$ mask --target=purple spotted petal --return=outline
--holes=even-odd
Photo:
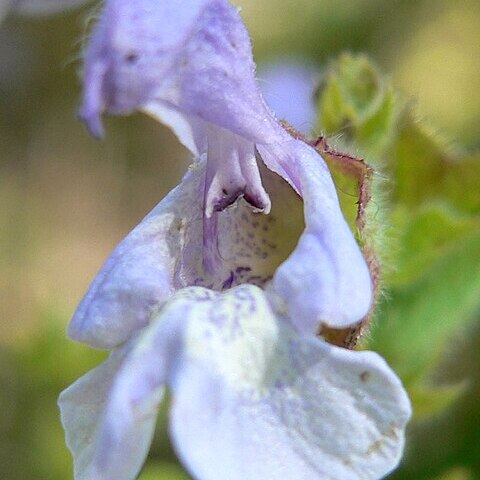
[[[282,178],[263,168],[262,173],[263,180],[271,195],[273,206],[269,215],[254,212],[248,202],[241,200],[230,208],[216,213],[212,231],[204,231],[204,212],[201,200],[205,187],[205,163],[193,167],[181,184],[166,197],[116,248],[98,274],[78,308],[69,327],[69,336],[98,348],[110,348],[125,341],[133,331],[146,325],[153,309],[158,308],[175,290],[194,285],[199,285],[221,291],[243,283],[265,286],[272,278],[276,269],[292,252],[304,228],[302,201]],[[290,215],[282,215],[287,209]]]
[[[181,304],[178,308],[161,311],[158,320],[113,352],[105,362],[78,380],[61,394],[58,402],[68,447],[74,459],[74,480],[132,480],[136,478],[147,456],[154,431],[159,405],[163,398],[164,386],[175,373],[183,350],[182,331],[186,326]],[[196,301],[207,301],[214,293],[200,289],[199,295],[180,294],[181,298],[187,297]]]

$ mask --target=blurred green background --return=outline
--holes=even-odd
[[[405,460],[391,479],[480,480],[480,171],[478,154],[480,134],[480,5],[479,1],[417,0],[237,0],[253,39],[255,58],[259,64],[292,57],[315,65],[323,76],[318,98],[319,120],[313,128],[316,133],[328,133],[336,147],[348,148],[382,170],[383,192],[371,214],[374,230],[390,225],[380,249],[392,265],[384,282],[385,297],[364,346],[381,352],[402,377],[414,401],[416,415],[409,428]],[[61,480],[71,478],[71,459],[65,447],[56,404],[57,394],[105,356],[65,339],[64,331],[70,316],[101,264],[116,243],[178,182],[188,163],[188,155],[166,128],[143,116],[107,119],[107,139],[100,143],[90,138],[74,116],[80,93],[80,54],[92,7],[47,18],[7,17],[0,27],[0,479],[19,480],[30,479]],[[187,478],[177,465],[165,432],[166,417],[163,413],[143,480]],[[362,82],[373,80],[370,94],[359,103],[349,78]],[[345,51],[366,53],[378,67],[347,57],[333,63]],[[387,207],[382,221],[376,217],[383,201]]]

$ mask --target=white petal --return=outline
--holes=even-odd
[[[195,478],[202,480],[269,480],[273,478],[308,480],[314,478],[348,480],[380,478],[397,465],[403,449],[403,430],[410,414],[410,405],[400,382],[380,357],[370,352],[352,352],[329,345],[319,339],[299,336],[285,320],[275,317],[263,292],[258,287],[243,285],[221,294],[199,287],[188,288],[177,293],[154,317],[151,324],[125,347],[129,349],[121,366],[115,356],[62,393],[60,403],[69,446],[75,456],[76,480],[133,480],[146,456],[165,382],[170,385],[172,392],[171,433],[178,453]],[[112,370],[117,370],[115,381],[111,380]]]
[[[122,348],[112,353],[108,359],[102,364],[82,377],[61,393],[58,403],[61,411],[61,418],[66,436],[66,443],[71,452],[74,459],[74,471],[76,480],[88,478],[88,471],[95,453],[97,429],[104,413],[109,391],[127,352],[128,348]]]
[[[138,474],[146,458],[154,432],[159,405],[163,397],[165,383],[178,347],[176,332],[179,318],[168,319],[162,316],[161,328],[148,328],[133,337],[126,345],[115,351],[106,362],[83,377],[62,393],[59,400],[68,446],[74,458],[75,472],[75,480],[133,480]]]
[[[299,337],[287,324],[275,318],[261,290],[245,284],[200,305],[192,300],[190,311],[187,307],[189,299],[177,300],[169,306],[180,310],[185,323],[184,352],[170,381],[174,399],[171,420],[171,432],[178,453],[195,478],[203,480],[265,480],[285,478],[292,480],[310,480],[314,478],[337,480],[378,479],[393,469],[399,461],[403,447],[403,431],[410,414],[409,402],[399,380],[378,355],[368,352],[352,352],[329,345],[319,339]]]

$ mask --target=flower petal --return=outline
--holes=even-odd
[[[66,436],[66,443],[74,459],[74,473],[76,479],[87,479],[96,448],[96,431],[104,413],[108,395],[119,369],[128,351],[127,346],[112,353],[105,362],[82,377],[61,393],[58,403],[61,411],[61,418]]]
[[[75,472],[75,480],[128,480],[136,478],[146,458],[154,432],[159,405],[163,398],[164,386],[176,356],[178,347],[177,331],[181,316],[169,319],[164,315],[159,329],[147,329],[131,339],[128,343],[113,352],[106,362],[80,379],[61,394],[59,400],[68,446],[74,458]]]
[[[203,182],[202,171],[194,168],[185,177],[180,187],[175,189],[150,212],[147,216],[115,249],[99,272],[77,309],[68,329],[70,338],[87,343],[96,348],[111,348],[125,341],[133,331],[146,325],[153,309],[166,300],[175,289],[174,280],[175,269],[188,234],[192,230],[198,229],[196,236],[201,240],[202,209],[198,207],[198,200],[202,195]],[[185,234],[186,225],[191,229]]]
[[[168,126],[175,134],[180,142],[193,154],[194,158],[199,158],[202,154],[206,152],[208,147],[206,129],[208,125],[202,119],[192,116],[186,115],[177,109],[160,102],[151,102],[144,107],[143,111],[155,119]]]
[[[256,159],[254,144],[224,129],[214,127],[209,129],[206,178],[204,207],[206,216],[211,217],[214,211],[220,212],[232,205],[242,196],[255,210],[268,213],[271,207],[270,200],[263,187]]]
[[[178,291],[153,318],[149,325],[105,363],[65,391],[60,398],[63,421],[76,466],[76,480],[132,480],[139,471],[149,445],[164,384],[168,383],[172,391],[171,433],[177,452],[195,477],[204,480],[253,480],[275,478],[309,479],[316,478],[355,480],[380,478],[397,465],[403,448],[403,431],[410,414],[410,405],[399,380],[378,355],[368,352],[354,352],[332,346],[317,338],[300,336],[284,319],[275,316],[262,289],[249,285],[242,285],[221,294],[197,286]],[[116,370],[116,378],[112,382],[111,373]]]
[[[186,306],[161,310],[155,321],[132,337],[128,342],[113,352],[104,363],[81,378],[62,393],[58,399],[68,447],[73,455],[75,480],[133,480],[138,474],[145,460],[153,436],[159,405],[163,398],[164,386],[172,372],[176,371],[176,364],[182,353],[181,328],[186,326],[181,310]],[[178,296],[197,302],[208,300],[216,294],[202,289],[187,291]]]
[[[284,170],[285,178],[297,188],[303,198],[306,229],[293,253],[276,271],[272,285],[272,290],[279,298],[279,307],[286,312],[291,319],[302,332],[316,333],[322,323],[334,328],[343,328],[359,322],[369,311],[372,301],[372,285],[368,268],[360,250],[342,214],[332,178],[322,158],[310,147],[301,141],[290,137],[280,144],[266,145],[257,145],[258,151],[269,168],[278,169],[277,164]]]
[[[244,199],[222,212],[216,212],[213,232],[204,232],[204,215],[202,202],[205,180],[205,163],[194,165],[180,185],[169,194],[116,248],[100,271],[77,309],[69,327],[69,334],[73,339],[87,343],[96,348],[111,348],[125,341],[131,333],[147,324],[152,311],[169,298],[175,290],[194,285],[203,286],[221,291],[242,283],[251,283],[263,286],[271,279],[276,269],[291,253],[304,227],[301,199],[283,179],[262,167],[262,178],[273,199],[273,208],[269,215],[254,212]],[[212,270],[204,267],[209,255],[215,255],[219,259]],[[282,215],[287,209],[290,215]]]
[[[100,116],[104,108],[113,113],[126,113],[141,107],[172,127],[182,142],[196,154],[206,154],[207,181],[202,194],[190,195],[192,213],[185,204],[181,217],[184,232],[168,258],[160,256],[141,234],[145,226],[138,226],[137,233],[141,238],[137,246],[130,235],[101,273],[85,302],[94,304],[92,298],[103,298],[101,308],[86,315],[84,306],[80,307],[78,317],[96,325],[94,329],[83,327],[84,320],[74,320],[70,335],[96,346],[112,346],[125,339],[129,331],[145,324],[151,306],[166,298],[168,286],[177,288],[196,284],[222,290],[246,280],[263,286],[293,249],[291,242],[272,241],[271,236],[258,235],[260,229],[268,230],[267,220],[254,218],[240,197],[251,203],[255,209],[268,212],[272,193],[260,179],[261,166],[257,166],[254,153],[256,147],[268,169],[282,176],[299,193],[305,197],[305,221],[307,228],[296,251],[275,275],[273,290],[285,301],[285,308],[302,331],[316,333],[322,324],[335,328],[342,328],[359,322],[369,310],[372,300],[371,281],[365,262],[342,216],[331,177],[325,165],[316,152],[301,141],[292,139],[280,126],[263,102],[255,82],[254,67],[248,35],[238,14],[226,0],[195,0],[188,11],[169,3],[154,3],[150,0],[108,0],[87,52],[83,115],[94,134],[101,134]],[[121,276],[107,273],[114,265],[125,270],[122,298],[142,291],[127,309],[127,319],[122,327],[119,322],[118,295]],[[163,245],[166,230],[161,228],[156,236]],[[104,288],[103,275],[113,278],[113,283]],[[135,252],[143,249],[149,252],[145,261]],[[118,261],[122,256],[128,259],[127,249],[132,252],[131,262]],[[274,244],[281,246],[281,255],[272,254]],[[243,227],[248,228],[252,241],[243,237]],[[142,273],[150,279],[141,279],[139,288],[132,279],[140,278]],[[107,317],[113,318],[114,329],[107,329]],[[233,204],[232,211],[217,212]],[[203,213],[196,208],[201,197]],[[129,265],[134,265],[133,274],[126,271]],[[154,262],[167,264],[159,270]],[[166,205],[163,201],[158,208],[161,213]],[[107,305],[108,297],[114,297],[114,303]],[[178,262],[172,269],[172,259]],[[270,261],[274,257],[281,262]]]
[[[84,99],[80,114],[96,137],[102,134],[100,116],[105,111],[115,114],[127,114],[137,109],[143,109],[165,121],[165,114],[169,111],[167,122],[188,146],[195,142],[185,141],[186,136],[185,119],[197,124],[199,120],[227,129],[253,142],[270,139],[281,131],[261,98],[255,79],[255,68],[248,34],[238,12],[225,0],[192,0],[188,2],[158,2],[154,0],[108,0],[94,31],[86,52],[85,62]]]
[[[338,348],[312,337],[300,337],[287,323],[275,317],[262,291],[254,286],[243,285],[204,302],[177,297],[169,308],[178,310],[184,322],[184,348],[170,382],[174,399],[171,415],[171,433],[178,453],[194,477],[204,480],[252,480],[278,478],[305,480],[316,478],[336,480],[378,479],[397,466],[403,447],[403,431],[410,414],[409,402],[399,380],[378,355],[370,352],[354,352]]]
[[[245,282],[265,286],[273,276],[272,296],[281,300],[279,306],[303,332],[317,332],[321,322],[334,327],[357,323],[368,310],[371,300],[371,287],[369,274],[361,253],[341,214],[332,181],[320,157],[302,142],[289,139],[280,151],[273,146],[259,147],[264,159],[273,154],[273,162],[282,162],[288,154],[293,156],[288,167],[304,198],[306,230],[302,235],[304,224],[301,199],[283,179],[267,169],[261,168],[262,180],[272,200],[272,209],[269,215],[254,212],[244,200],[221,212],[216,212],[211,231],[206,230],[202,201],[205,187],[205,163],[197,164],[186,176],[181,185],[171,192],[118,246],[102,268],[76,311],[69,328],[70,337],[98,348],[111,348],[125,341],[133,331],[146,325],[153,309],[166,300],[176,289],[197,285],[221,291]],[[217,257],[216,262],[208,262],[211,257]]]

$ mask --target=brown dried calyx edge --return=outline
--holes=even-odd
[[[325,160],[329,166],[337,169],[347,176],[353,178],[357,181],[358,191],[357,212],[355,222],[362,251],[368,266],[373,285],[374,295],[374,300],[368,314],[354,326],[342,329],[335,329],[322,324],[319,329],[318,335],[323,337],[329,343],[349,349],[354,349],[369,324],[376,305],[379,291],[380,267],[378,258],[373,248],[365,241],[366,209],[371,199],[372,179],[375,172],[364,160],[347,153],[340,152],[329,146],[323,135],[313,140],[308,140],[300,133],[285,122],[282,122],[284,127],[291,136],[304,142],[313,147]]]

